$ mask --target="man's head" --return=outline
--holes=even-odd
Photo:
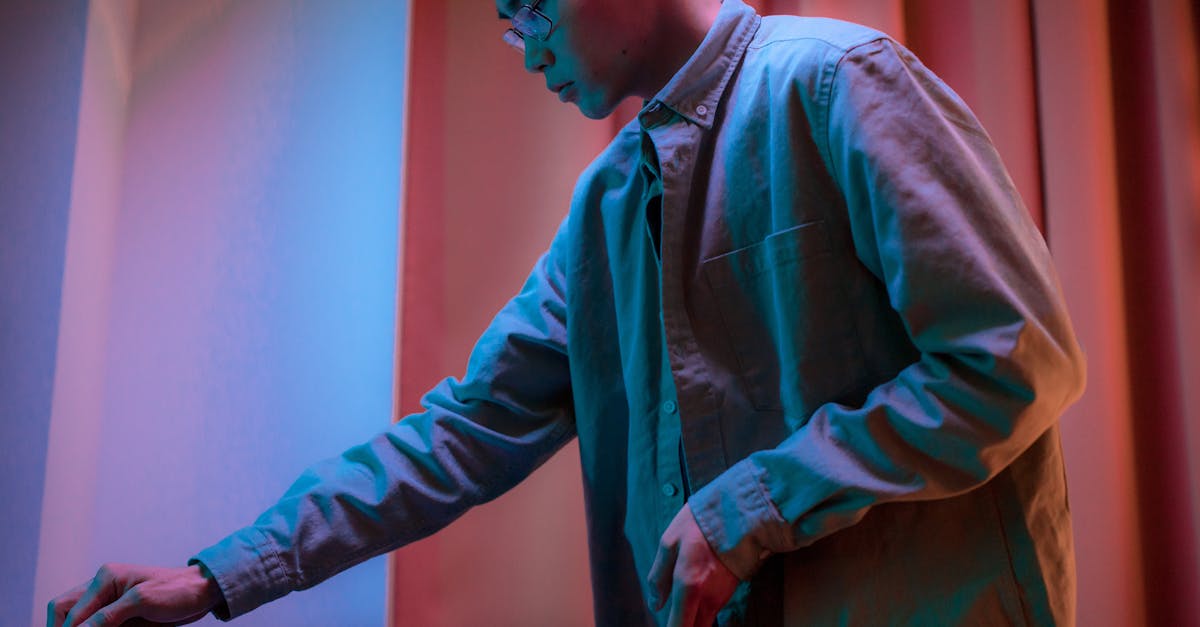
[[[527,36],[523,37],[525,67],[528,71],[544,74],[546,86],[563,100],[574,102],[585,116],[596,119],[608,116],[625,97],[651,98],[683,64],[703,38],[721,3],[717,0],[494,0],[501,18],[509,21],[526,6],[526,17],[532,9],[536,21],[551,24],[545,40]]]

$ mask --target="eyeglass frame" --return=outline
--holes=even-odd
[[[530,37],[539,41],[546,41],[553,31],[554,25],[553,21],[537,8],[544,0],[533,0],[533,2],[522,5],[513,15],[510,19],[514,27],[507,29],[503,36],[503,41],[509,46],[521,54],[525,54],[525,38]],[[540,24],[544,25],[542,29],[538,31],[523,32],[521,27],[533,24]]]

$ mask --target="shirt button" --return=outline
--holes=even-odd
[[[677,405],[675,401],[670,401],[670,400],[663,403],[662,408],[663,411],[668,414],[674,414],[677,408]]]
[[[700,115],[704,115],[708,112],[708,108],[705,105],[701,104],[696,107],[696,112]]]
[[[662,484],[662,492],[665,496],[669,497],[673,497],[678,493],[678,489],[676,485],[670,482]]]

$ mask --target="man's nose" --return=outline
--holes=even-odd
[[[528,72],[533,73],[541,73],[552,64],[553,58],[551,54],[541,41],[531,38],[527,38],[525,42],[525,67]]]

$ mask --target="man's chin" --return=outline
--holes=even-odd
[[[611,102],[611,98],[607,98],[595,91],[589,91],[587,95],[581,94],[574,103],[583,115],[583,117],[592,120],[601,120],[611,116],[613,111],[617,111],[617,106],[620,102]]]
[[[616,110],[616,104],[600,103],[596,103],[589,100],[579,99],[581,100],[574,102],[582,114],[586,117],[593,120],[601,120],[607,118]]]
[[[613,111],[603,112],[599,112],[585,108],[581,106],[579,108],[582,114],[586,117],[593,120],[601,120],[607,118]]]

